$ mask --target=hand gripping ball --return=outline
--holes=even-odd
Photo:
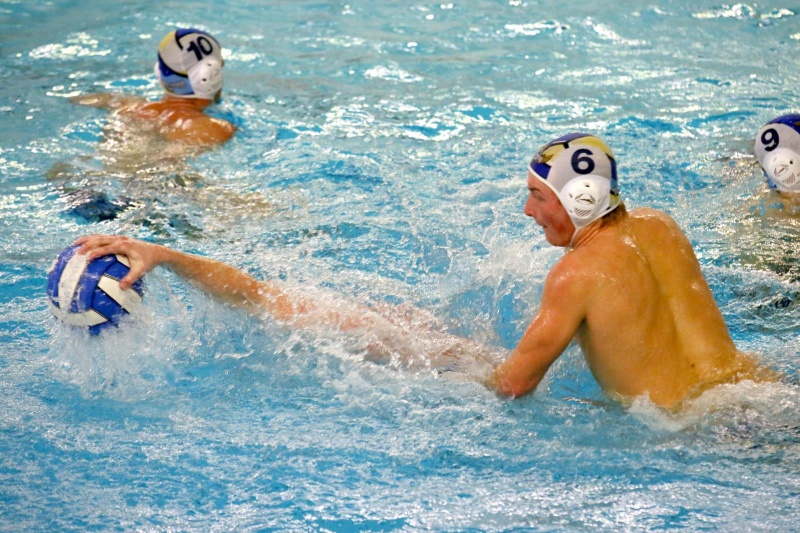
[[[118,254],[99,257],[88,263],[85,256],[76,253],[78,246],[72,245],[61,252],[47,272],[47,294],[50,307],[57,318],[66,323],[78,327],[87,328],[91,334],[95,335],[112,326],[117,327],[124,316],[134,312],[141,303],[144,293],[144,284],[142,279],[136,281],[129,290],[120,290],[119,281],[129,272],[129,264],[126,257]]]

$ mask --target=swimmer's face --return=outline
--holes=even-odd
[[[528,176],[528,186],[529,194],[525,205],[524,212],[527,216],[533,217],[537,224],[541,226],[545,234],[546,240],[552,245],[562,247],[569,247],[575,227],[555,193],[545,185],[529,171]]]

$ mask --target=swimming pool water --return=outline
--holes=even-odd
[[[778,114],[798,111],[798,8],[788,3],[503,1],[419,2],[227,1],[210,3],[60,1],[3,3],[0,7],[0,354],[0,528],[6,531],[641,531],[662,530],[791,531],[800,519],[800,394],[795,386],[746,384],[719,389],[682,415],[667,415],[641,400],[628,409],[604,399],[576,348],[571,346],[532,397],[503,401],[477,384],[445,378],[420,365],[399,368],[363,361],[354,338],[322,332],[301,332],[218,305],[163,270],[149,274],[146,314],[112,334],[90,339],[54,322],[44,299],[45,270],[63,247],[87,232],[125,233],[231,262],[255,274],[369,303],[414,304],[436,316],[443,328],[503,350],[513,347],[536,309],[543,277],[560,255],[523,214],[526,163],[541,144],[568,131],[583,130],[602,136],[617,154],[622,194],[629,207],[652,205],[672,214],[689,235],[737,344],[797,380],[800,322],[797,256],[798,220],[763,219],[749,212],[763,194],[762,177],[750,150],[758,127]],[[72,105],[64,97],[80,92],[115,91],[158,97],[151,74],[157,42],[176,25],[197,25],[217,35],[226,51],[225,98],[212,112],[240,126],[231,144],[181,165],[116,165],[105,113]],[[65,187],[90,188],[136,204],[114,220],[95,222],[72,216]]]

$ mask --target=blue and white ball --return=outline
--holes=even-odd
[[[50,307],[56,317],[68,324],[88,329],[94,336],[110,326],[116,327],[124,316],[133,313],[141,304],[144,293],[144,284],[142,279],[137,280],[129,290],[120,290],[119,281],[130,271],[127,257],[118,254],[99,257],[88,263],[85,255],[75,253],[79,246],[73,245],[62,251],[47,272],[48,276],[47,291]]]

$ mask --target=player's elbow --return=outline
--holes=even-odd
[[[535,390],[535,386],[516,384],[504,387],[497,390],[498,393],[504,396],[511,398],[518,398],[526,395],[530,393]]]
[[[511,379],[506,376],[499,375],[496,371],[491,377],[487,384],[492,389],[496,391],[499,395],[511,398],[518,398],[534,391],[538,382],[532,382],[525,380],[519,380]]]

